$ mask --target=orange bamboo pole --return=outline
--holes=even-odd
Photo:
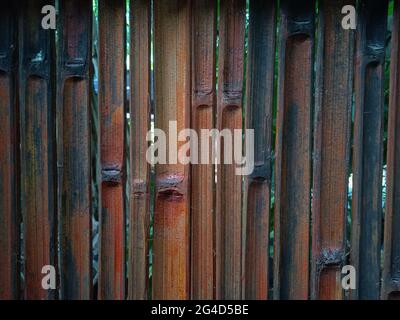
[[[217,170],[216,220],[216,299],[240,299],[242,295],[242,214],[242,176],[235,174],[236,164],[219,164]],[[217,119],[217,126],[218,130],[227,129],[233,130],[243,128],[242,119],[242,104],[243,84],[244,50],[245,20],[245,0],[221,0],[220,4],[219,53]],[[221,143],[220,150],[224,149],[225,144]],[[220,161],[224,163],[224,155]]]
[[[192,228],[191,251],[191,294],[193,299],[213,299],[214,295],[215,273],[215,240],[214,236],[215,226],[215,191],[214,166],[211,161],[212,150],[210,143],[209,154],[209,164],[192,164],[191,196],[191,224]],[[191,126],[201,137],[201,129],[214,129],[214,120],[216,99],[215,92],[216,77],[215,64],[216,32],[216,2],[208,0],[198,0],[193,2],[192,11],[192,107]]]
[[[130,198],[129,252],[128,275],[128,299],[148,299],[148,253],[150,206],[149,184],[150,166],[146,159],[146,153],[148,146],[146,135],[150,127],[150,6],[150,2],[146,0],[130,0],[130,17],[131,21],[130,44],[131,51],[130,56],[130,84],[131,92],[130,103],[131,129],[130,133],[131,143],[130,155],[131,171],[130,185],[131,189]]]
[[[8,1],[0,12],[0,53],[0,262],[0,300],[11,299],[16,299],[19,297],[20,275],[20,270],[18,260],[19,256],[20,240],[19,232],[20,228],[19,179],[19,135],[18,131],[19,113],[17,99],[17,46],[17,29],[16,8]]]
[[[50,29],[42,29],[41,22],[43,17],[41,10],[43,6],[54,3],[50,1],[22,1],[19,5],[20,14],[19,25],[20,38],[19,49],[20,54],[19,59],[19,97],[21,112],[21,194],[22,202],[21,209],[23,220],[25,270],[25,286],[24,295],[26,299],[51,299],[57,297],[57,291],[52,289],[47,290],[42,287],[42,267],[50,265],[57,269],[57,254],[56,237],[57,233],[56,216],[56,163],[55,122],[55,72],[54,31]]]
[[[62,299],[90,299],[92,295],[91,256],[91,179],[91,158],[90,97],[91,89],[90,70],[91,60],[92,6],[90,0],[63,0],[59,2],[60,17],[59,15],[60,35],[58,61],[57,115],[58,139],[58,177],[59,193],[58,197],[59,209],[60,241],[60,291]]]
[[[189,176],[189,165],[178,164],[156,164],[156,198],[154,216],[153,259],[153,299],[189,299],[189,192],[188,188]],[[175,136],[168,134],[170,121],[176,121],[178,131],[189,127],[190,105],[190,3],[186,0],[157,0],[155,4],[155,104],[156,112],[155,119],[156,123],[155,127],[164,131],[168,139],[176,140]],[[185,142],[178,142],[178,149]],[[171,151],[167,147],[167,154]]]
[[[125,207],[124,202],[125,188],[125,1],[121,0],[113,1],[100,0],[99,5],[99,95],[100,127],[101,185],[100,247],[99,260],[99,299],[125,299]]]

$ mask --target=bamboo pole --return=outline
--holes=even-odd
[[[398,181],[400,181],[399,172],[399,151],[398,146],[400,142],[400,115],[399,111],[400,97],[400,2],[395,0],[394,11],[393,17],[391,51],[390,87],[388,123],[387,160],[387,173],[386,177],[387,181],[386,210],[385,214],[384,261],[382,280],[381,299],[400,299],[400,284],[397,279],[400,272],[400,266],[396,259],[400,254],[400,219],[399,192]]]
[[[113,1],[100,0],[99,5],[99,94],[100,128],[101,186],[100,246],[99,263],[99,299],[125,299],[125,203],[124,199],[125,191],[125,1],[121,0]]]
[[[91,258],[91,156],[90,142],[91,140],[90,115],[91,84],[90,75],[91,56],[92,8],[91,0],[64,0],[59,2],[60,15],[59,20],[60,39],[59,44],[57,94],[58,159],[59,211],[60,241],[60,289],[62,299],[90,299],[92,291]]]
[[[24,248],[25,266],[25,286],[24,295],[26,299],[51,299],[57,297],[57,291],[42,289],[42,268],[48,264],[56,268],[57,256],[56,236],[57,232],[56,217],[56,155],[55,132],[55,78],[54,31],[50,29],[43,29],[41,23],[43,16],[41,12],[42,7],[49,4],[53,4],[52,1],[22,1],[19,5],[19,29],[20,33],[19,42],[19,76],[20,82],[19,97],[21,112],[21,188]]]
[[[131,146],[130,153],[131,173],[130,184],[131,188],[130,199],[129,258],[128,269],[128,298],[133,299],[148,299],[148,253],[150,206],[149,184],[150,166],[146,159],[146,153],[148,146],[146,135],[150,127],[150,13],[150,2],[146,0],[130,0],[130,17],[131,21],[130,44],[131,51],[130,56],[130,78],[131,84],[130,111],[131,119],[130,136]]]
[[[288,0],[283,0],[281,4],[281,16],[279,60],[279,81],[276,147],[275,232],[274,277],[274,299],[307,299],[309,294],[309,280],[310,202],[311,172],[311,134],[312,130],[311,121],[314,27],[314,14],[315,2],[305,0],[293,2]]]
[[[251,0],[250,4],[249,29],[249,40],[246,95],[247,99],[247,127],[254,130],[255,142],[254,146],[255,166],[254,172],[248,177],[246,185],[247,199],[247,230],[245,264],[245,299],[268,299],[269,255],[269,220],[271,185],[271,158],[272,150],[271,146],[274,79],[275,49],[275,17],[276,3],[272,0],[267,1]]]
[[[343,299],[343,290],[341,284],[341,269],[346,261],[346,235],[348,178],[350,157],[352,89],[354,34],[352,30],[343,29],[341,25],[343,15],[340,10],[346,5],[355,5],[355,3],[343,0],[334,2],[328,1],[320,2],[318,21],[318,36],[316,88],[314,150],[312,232],[311,295],[311,299]]]
[[[215,275],[215,190],[214,167],[212,163],[212,151],[210,146],[208,164],[192,164],[191,199],[192,204],[191,209],[192,241],[191,248],[191,291],[193,299],[213,299],[214,295]],[[214,129],[214,122],[216,99],[215,91],[216,79],[215,63],[216,35],[216,2],[207,0],[197,0],[193,2],[192,13],[192,107],[191,126],[201,137],[201,129]]]
[[[19,122],[19,113],[17,99],[17,41],[17,29],[16,8],[8,1],[0,12],[0,53],[0,170],[0,281],[0,300],[11,299],[16,299],[19,297],[20,275],[20,269],[18,261],[19,257],[20,239],[19,235],[20,229],[19,174],[19,134],[18,130]]]
[[[189,191],[188,187],[189,179],[189,165],[180,163],[170,164],[173,159],[169,159],[169,164],[156,164],[156,187],[154,219],[153,256],[153,287],[152,291],[154,299],[189,299]],[[185,0],[160,0],[155,2],[155,118],[156,128],[162,130],[166,133],[167,141],[172,138],[172,143],[176,143],[177,137],[169,133],[170,121],[176,121],[177,132],[189,127],[190,115],[190,2]],[[177,145],[179,149],[185,143],[180,141]],[[175,151],[167,148],[167,154]]]
[[[217,168],[216,224],[216,299],[240,299],[242,295],[242,209],[242,177],[235,174],[236,164],[220,164]],[[233,129],[242,129],[242,104],[243,82],[244,52],[245,20],[245,0],[221,0],[220,5],[220,11],[218,79],[217,126],[219,130],[228,129],[233,133]],[[220,158],[222,162],[230,155],[225,155]],[[219,150],[224,150],[224,143],[222,142]]]
[[[356,47],[355,85],[355,105],[353,171],[352,236],[352,248],[350,258],[350,264],[354,266],[358,275],[357,279],[356,290],[352,290],[351,295],[352,299],[378,299],[380,286],[381,232],[382,222],[382,180],[383,126],[384,91],[384,67],[388,1],[367,0],[360,2],[357,28]]]

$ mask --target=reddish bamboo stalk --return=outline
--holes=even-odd
[[[223,164],[225,156],[221,156],[221,164],[217,168],[216,229],[216,295],[217,299],[241,299],[242,295],[242,209],[242,176],[236,174],[236,164]],[[245,0],[223,0],[220,2],[219,57],[218,96],[217,109],[217,126],[219,130],[230,129],[232,133],[234,129],[242,129],[242,102],[243,80],[245,20]],[[222,140],[220,150],[224,150],[224,144]]]
[[[247,127],[254,130],[255,142],[254,141],[255,167],[254,172],[249,176],[246,182],[247,202],[247,221],[245,267],[245,299],[268,299],[269,253],[269,223],[271,180],[271,154],[272,114],[274,73],[275,51],[275,1],[250,0],[249,44],[247,76]]]
[[[16,299],[19,297],[20,273],[19,262],[18,264],[20,242],[19,231],[20,220],[19,193],[19,150],[18,129],[19,113],[17,99],[17,71],[16,67],[17,30],[16,8],[8,2],[2,7],[0,14],[0,65],[0,183],[0,300],[11,299]]]
[[[59,2],[60,14],[59,18],[60,32],[58,63],[57,123],[58,127],[58,170],[59,198],[60,250],[60,275],[61,299],[90,299],[92,290],[91,261],[91,194],[90,103],[91,82],[90,82],[92,15],[91,0],[64,0]]]
[[[215,272],[215,246],[214,233],[215,229],[214,200],[215,188],[214,167],[211,161],[212,150],[210,143],[208,164],[192,164],[191,200],[192,204],[191,209],[192,238],[191,257],[191,290],[193,299],[214,299]],[[201,137],[201,129],[214,129],[214,120],[216,99],[215,92],[216,77],[215,66],[216,26],[216,2],[208,0],[197,0],[193,2],[192,13],[192,120],[191,126]]]
[[[42,286],[42,268],[47,265],[51,265],[56,268],[57,257],[56,236],[57,232],[56,219],[56,157],[55,134],[55,108],[54,39],[54,31],[50,29],[43,29],[41,23],[43,17],[41,10],[43,6],[55,3],[44,1],[23,1],[19,4],[20,18],[19,23],[20,37],[19,49],[20,53],[19,64],[19,74],[20,84],[19,93],[21,113],[21,182],[22,204],[21,208],[24,226],[25,288],[25,299],[51,299],[56,297],[56,290],[45,290]]]
[[[276,144],[275,238],[274,283],[274,299],[308,299],[309,284],[310,202],[311,170],[311,112],[314,28],[314,14],[315,2],[306,0],[296,1],[283,0],[281,4],[281,45],[279,55],[279,83]]]
[[[125,63],[125,1],[121,0],[113,1],[99,0],[99,96],[100,124],[101,191],[100,242],[99,271],[99,299],[125,299],[125,208],[124,204],[125,182]]]
[[[381,294],[381,299],[400,299],[400,284],[399,280],[400,270],[400,266],[396,257],[400,257],[400,212],[399,193],[400,191],[398,183],[400,182],[399,170],[400,152],[399,148],[400,140],[400,114],[399,110],[400,100],[400,2],[396,0],[394,6],[393,23],[392,28],[391,53],[390,64],[391,62],[390,77],[390,93],[389,100],[387,156],[387,191],[385,221],[384,259],[383,280]]]
[[[311,273],[311,298],[316,299],[343,299],[343,290],[341,284],[341,267],[345,264],[346,250],[346,235],[347,191],[350,153],[350,139],[353,61],[354,36],[353,32],[342,28],[340,24],[343,17],[341,10],[344,5],[355,5],[354,2],[345,0],[336,2],[328,1],[320,1],[317,58],[316,93],[315,118],[313,193],[312,217],[313,225],[312,233],[313,235]]]
[[[351,299],[379,299],[380,288],[382,197],[383,128],[384,88],[384,67],[388,1],[367,0],[360,2],[357,29],[355,79],[355,118],[354,122],[353,185],[352,222],[352,248],[350,258],[350,264],[354,266],[357,272],[357,279],[356,290],[351,291]]]
[[[146,135],[150,127],[150,31],[150,2],[146,0],[131,0],[130,4],[131,20],[130,45],[131,51],[130,55],[131,67],[130,73],[131,89],[130,105],[131,125],[131,145],[130,154],[131,172],[130,185],[131,189],[130,198],[129,258],[128,269],[128,298],[133,299],[148,299],[148,251],[150,210],[149,205],[149,182],[150,166],[146,159],[146,153],[148,146]]]
[[[178,164],[156,164],[156,199],[154,216],[153,261],[153,299],[189,299],[189,192],[188,188],[189,172],[189,165]],[[190,105],[190,5],[188,0],[160,0],[155,2],[155,76],[156,128],[164,130],[168,139],[176,139],[168,130],[170,121],[177,121],[177,132],[189,127]],[[178,142],[178,149],[185,142]],[[167,154],[171,151],[167,148]]]

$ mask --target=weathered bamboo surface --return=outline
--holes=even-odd
[[[235,174],[236,164],[224,164],[218,165],[217,172],[216,216],[216,299],[240,299],[242,295],[242,187],[242,177]],[[233,132],[234,129],[242,129],[243,125],[242,114],[242,98],[243,92],[245,17],[245,0],[221,0],[220,5],[219,36],[218,85],[217,118],[217,126],[218,130],[229,129]],[[221,152],[221,163],[225,163],[223,159],[231,157]],[[224,150],[224,143],[221,138],[220,150]]]
[[[19,235],[20,231],[19,173],[19,135],[18,131],[19,127],[19,116],[17,98],[17,32],[17,9],[9,2],[5,4],[0,12],[0,42],[0,196],[0,300],[7,299],[15,299],[19,298],[20,272],[19,257],[20,239]]]
[[[307,299],[309,295],[309,264],[310,206],[311,166],[311,140],[312,128],[311,121],[313,54],[314,32],[314,15],[315,1],[281,1],[281,15],[278,81],[279,83],[277,120],[276,149],[275,231],[274,292],[275,299]]]
[[[271,186],[272,124],[275,54],[276,2],[272,0],[267,1],[251,0],[249,10],[249,40],[246,94],[247,102],[247,128],[254,129],[255,143],[254,148],[255,160],[255,170],[249,177],[246,184],[247,198],[247,209],[245,271],[245,299],[268,299],[269,261],[269,221]]]
[[[212,148],[210,143],[208,151],[208,164],[192,164],[191,197],[191,236],[191,298],[196,299],[213,299],[215,291],[215,192],[214,166],[212,162]],[[216,27],[217,11],[216,2],[208,0],[197,0],[192,3],[192,96],[192,105],[191,126],[201,137],[201,129],[213,129],[216,104],[216,72],[215,68],[216,50]]]
[[[153,284],[152,293],[154,299],[189,299],[189,247],[190,228],[189,223],[189,205],[190,195],[188,186],[190,170],[189,165],[184,165],[170,157],[168,164],[156,164],[156,188],[154,218],[153,256]],[[154,22],[155,26],[154,36],[156,45],[155,50],[155,127],[164,130],[166,137],[176,144],[179,149],[185,142],[177,142],[177,137],[169,133],[170,121],[176,121],[177,132],[189,127],[190,117],[190,3],[186,0],[161,0],[155,2]],[[173,153],[174,150],[170,150],[167,144],[167,154]]]
[[[23,227],[25,270],[25,282],[24,295],[26,299],[49,299],[56,298],[57,290],[46,290],[42,288],[42,268],[48,264],[56,267],[57,257],[56,237],[57,233],[56,218],[56,179],[55,114],[55,68],[54,31],[50,29],[42,29],[41,24],[42,17],[41,8],[47,4],[52,4],[52,1],[22,1],[19,5],[19,94],[21,130],[21,209],[23,220]]]
[[[59,208],[60,248],[60,273],[61,299],[90,299],[92,290],[91,259],[91,199],[91,160],[90,95],[91,91],[90,74],[91,58],[92,8],[91,1],[64,0],[59,2],[60,9],[59,26],[60,34],[58,62],[57,114],[58,140],[58,185],[60,186],[58,200]]]
[[[125,1],[121,0],[113,1],[99,0],[99,99],[100,121],[101,193],[100,238],[99,271],[99,299],[125,299],[125,181],[126,177],[125,170],[125,27]]]
[[[343,299],[343,290],[341,284],[341,268],[345,264],[346,252],[346,236],[347,198],[350,152],[353,60],[354,31],[341,28],[342,17],[341,8],[346,5],[355,5],[354,1],[322,1],[319,8],[318,23],[318,35],[316,87],[314,146],[312,227],[311,298],[316,299]]]
[[[131,169],[130,190],[129,249],[128,272],[128,299],[148,299],[148,264],[150,209],[150,196],[149,192],[150,182],[150,167],[146,159],[146,152],[149,144],[146,139],[146,135],[150,127],[150,21],[151,11],[150,2],[146,0],[131,0],[130,5],[131,13],[130,17],[131,21],[130,44],[131,51],[130,56],[131,65],[130,82],[130,105],[131,127],[130,136],[131,142],[130,157]]]
[[[399,195],[400,190],[398,184],[400,180],[399,172],[400,149],[399,151],[400,139],[400,115],[399,111],[400,97],[400,2],[395,0],[392,30],[391,55],[390,60],[391,64],[390,73],[390,87],[388,125],[387,160],[387,191],[385,221],[384,252],[384,264],[383,268],[381,298],[384,299],[400,299],[400,266],[399,262],[400,252],[400,199]]]
[[[352,246],[350,263],[357,269],[357,289],[352,291],[351,295],[353,299],[378,299],[380,287],[381,238],[382,222],[382,187],[383,121],[384,91],[384,67],[388,1],[367,0],[360,2],[356,43],[355,96],[354,142],[353,167],[352,240]]]

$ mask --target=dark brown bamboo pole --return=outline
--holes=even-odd
[[[19,298],[20,274],[19,258],[20,238],[19,234],[20,226],[19,170],[19,113],[17,99],[17,39],[17,9],[8,1],[2,8],[0,12],[0,53],[0,262],[0,300]]]
[[[153,258],[153,286],[152,291],[154,299],[189,299],[189,230],[189,166],[180,163],[172,164],[172,159],[167,157],[168,164],[156,164],[156,195],[154,217]],[[176,121],[177,132],[189,127],[190,117],[190,2],[186,0],[157,0],[155,6],[155,128],[163,130],[166,134],[168,144],[170,138],[174,144],[177,138],[168,132],[171,121]],[[185,142],[179,142],[176,147],[180,148]],[[174,151],[167,147],[167,154]]]
[[[353,185],[352,222],[352,248],[350,258],[350,264],[354,266],[357,272],[357,279],[356,290],[351,291],[351,299],[378,299],[380,290],[381,241],[382,213],[382,174],[383,132],[384,82],[384,67],[388,1],[367,0],[359,2],[359,10],[357,27],[355,81],[355,118],[354,122]]]
[[[312,127],[311,122],[314,26],[314,14],[315,2],[306,0],[294,1],[285,0],[280,2],[281,6],[281,16],[279,60],[279,81],[276,147],[275,232],[274,279],[274,299],[307,299],[309,295],[309,275],[310,213],[311,159],[311,137]]]
[[[125,207],[124,203],[125,187],[125,49],[125,1],[121,0],[113,1],[99,0],[99,94],[100,128],[101,186],[100,246],[99,263],[99,299],[125,299]]]
[[[274,79],[275,49],[275,25],[276,4],[274,0],[265,1],[259,0],[250,0],[249,30],[249,40],[246,95],[247,99],[247,127],[254,130],[255,142],[254,141],[255,167],[254,172],[248,177],[246,186],[247,198],[247,221],[245,265],[245,299],[268,299],[269,253],[269,220],[271,185],[271,158],[272,150],[271,146]]]
[[[217,169],[216,224],[216,299],[242,299],[242,211],[242,176],[235,174],[236,164],[223,164],[224,160],[229,155],[221,155],[221,163]],[[217,126],[218,130],[229,129],[233,133],[233,129],[242,129],[242,105],[244,53],[245,17],[245,0],[221,0],[220,5],[219,44],[219,53],[217,119]],[[220,150],[224,150],[224,143],[220,142]]]
[[[90,74],[91,58],[92,6],[90,0],[61,0],[59,4],[59,18],[58,22],[60,39],[58,55],[57,90],[58,164],[58,175],[59,195],[58,199],[59,209],[60,243],[60,293],[62,299],[90,299],[92,290],[91,261],[91,156],[90,143],[91,139],[90,116],[90,99],[91,85]]]
[[[57,291],[52,289],[46,290],[42,288],[42,268],[47,265],[51,265],[57,270],[57,257],[56,236],[57,232],[56,217],[56,161],[55,116],[55,78],[54,31],[50,29],[43,29],[41,24],[43,16],[41,12],[42,7],[49,4],[55,4],[51,1],[21,1],[19,5],[19,53],[19,97],[21,113],[21,188],[23,227],[25,270],[25,286],[24,295],[26,299],[51,299],[56,297]]]
[[[341,281],[341,268],[345,264],[346,250],[347,192],[350,152],[350,139],[352,92],[354,32],[343,28],[341,24],[343,16],[341,9],[346,5],[355,5],[354,1],[323,1],[319,3],[317,63],[314,146],[314,152],[312,226],[311,299],[343,299],[343,292]]]
[[[399,111],[400,99],[400,2],[396,0],[394,6],[391,47],[391,55],[390,62],[391,66],[390,73],[390,87],[388,125],[387,160],[387,173],[386,177],[387,185],[385,221],[384,254],[384,263],[382,279],[381,299],[400,299],[400,283],[399,279],[400,271],[400,266],[398,258],[400,255],[400,193],[399,184],[400,180],[399,171],[400,149],[399,151],[400,139],[400,115]]]
[[[210,143],[208,164],[202,164],[199,158],[200,164],[192,164],[191,198],[191,224],[192,228],[191,251],[191,295],[193,299],[214,299],[215,273],[215,190],[214,167],[212,163],[212,152]],[[216,2],[208,0],[195,0],[192,5],[192,105],[191,126],[201,137],[201,129],[214,129],[214,121],[216,101],[215,85],[216,81],[215,61],[216,37]]]
[[[131,172],[130,185],[131,189],[130,198],[129,258],[128,269],[128,299],[148,299],[148,251],[150,210],[149,203],[150,199],[149,186],[150,166],[146,159],[146,152],[149,144],[145,137],[150,127],[150,17],[151,11],[150,2],[146,0],[130,0],[130,17],[131,21],[130,44],[131,51],[130,56],[130,86],[131,90],[130,105],[131,125],[130,129],[131,145],[130,154]]]

